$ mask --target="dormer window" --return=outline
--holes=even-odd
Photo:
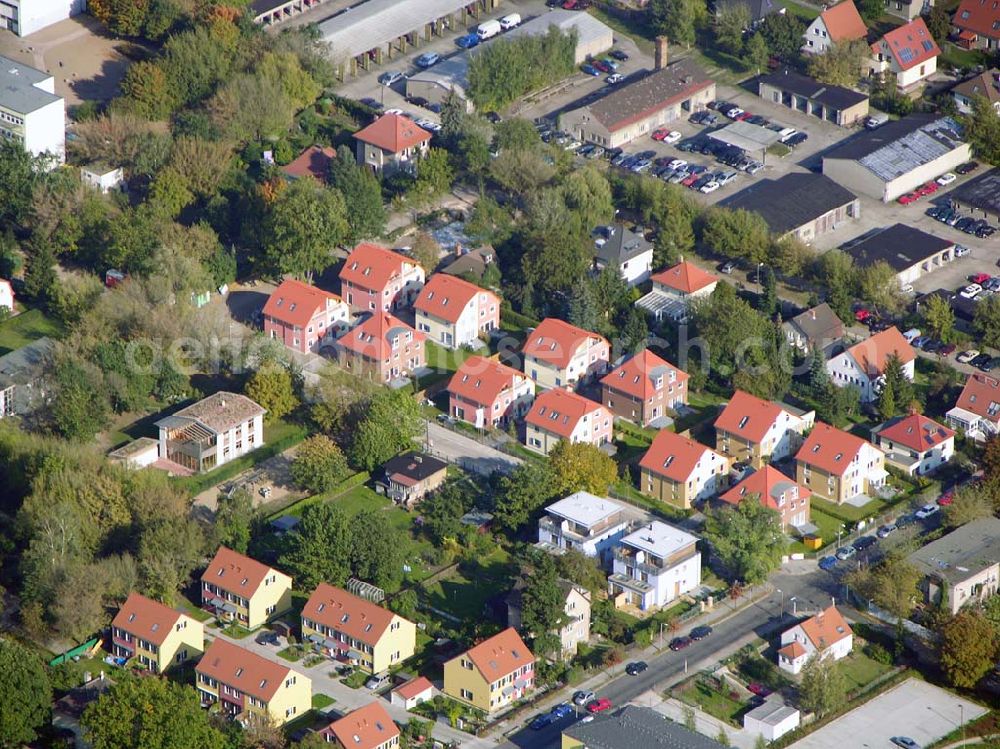
[[[135,613],[131,613],[128,617],[128,622],[130,622],[130,623],[134,621],[136,617]]]

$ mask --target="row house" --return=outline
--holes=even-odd
[[[827,362],[827,369],[833,384],[838,387],[856,386],[860,391],[862,403],[869,403],[876,400],[882,384],[887,364],[891,356],[896,356],[902,366],[903,376],[913,381],[916,355],[914,350],[894,325],[852,346]]]
[[[1000,50],[1000,2],[996,0],[962,0],[952,18],[953,29],[957,34],[958,45],[970,49]]]
[[[425,281],[425,270],[411,258],[383,247],[369,243],[359,243],[349,255],[340,271],[341,295],[353,311],[388,312],[412,305]]]
[[[615,416],[643,426],[656,426],[664,424],[668,411],[675,411],[678,406],[686,405],[688,397],[687,374],[647,349],[628,359],[602,379],[602,401]]]
[[[437,344],[449,349],[455,349],[476,343],[480,335],[499,328],[500,320],[500,299],[496,294],[457,277],[442,273],[432,275],[422,289],[414,304],[416,328]]]
[[[471,705],[491,715],[512,704],[528,694],[534,688],[535,668],[535,658],[514,628],[509,628],[487,639],[444,664],[443,692],[448,696],[465,704]]]
[[[667,430],[660,430],[640,461],[640,491],[648,496],[682,509],[689,509],[696,503],[714,496],[726,486],[730,465],[729,458],[694,440]]]
[[[736,507],[747,499],[755,498],[764,506],[780,514],[782,530],[787,533],[794,529],[804,529],[809,526],[811,514],[810,499],[812,492],[799,484],[771,465],[765,465],[742,480],[720,496],[720,501]]]
[[[154,673],[162,674],[169,668],[199,657],[204,650],[204,631],[203,624],[189,616],[158,602],[132,591],[111,623],[111,651],[114,656],[128,660],[134,658],[146,668]]]
[[[914,412],[907,416],[892,420],[873,430],[873,443],[885,453],[885,462],[910,475],[926,475],[933,472],[949,461],[954,455],[954,431],[925,416]]]
[[[269,298],[262,311],[264,335],[300,353],[317,352],[324,339],[346,329],[350,319],[350,311],[346,303],[338,296],[294,279],[289,279],[282,282]]]
[[[701,555],[697,548],[697,537],[664,522],[653,521],[623,538],[614,549],[613,573],[608,577],[608,595],[615,601],[616,607],[628,606],[647,611],[665,606],[701,585]]]
[[[563,390],[549,390],[540,394],[533,403],[526,418],[525,445],[533,451],[547,456],[560,441],[589,444],[599,447],[611,441],[613,426],[612,414],[602,405],[575,393]]]
[[[761,399],[743,391],[737,390],[720,414],[715,423],[716,439],[716,450],[736,462],[744,462],[759,470],[767,462],[780,460],[793,454],[802,444],[805,432],[812,428],[815,422],[815,411],[803,412],[790,406]]]
[[[365,377],[380,383],[388,383],[398,378],[409,376],[426,365],[425,336],[397,318],[387,312],[377,312],[339,339],[334,350],[339,365],[358,376]]]
[[[495,360],[475,355],[469,357],[462,362],[448,384],[449,413],[455,418],[481,428],[498,427],[522,416],[530,406],[534,396],[534,384],[524,373]]]
[[[888,474],[884,467],[885,459],[884,453],[867,441],[822,422],[818,422],[796,455],[797,472],[796,477],[798,483],[820,497],[841,504],[855,497],[866,495],[884,485]]]
[[[546,318],[529,335],[522,349],[524,372],[542,389],[574,387],[578,382],[586,382],[604,373],[607,369],[610,353],[610,344],[604,337],[577,327],[556,318]]]
[[[224,621],[236,622],[249,629],[255,629],[269,620],[286,612],[291,608],[292,578],[268,566],[221,545],[201,577],[201,597],[202,607]]]

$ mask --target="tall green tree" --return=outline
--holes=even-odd
[[[852,312],[851,306],[858,288],[858,274],[851,256],[839,250],[829,250],[818,259],[815,276],[827,291],[827,300],[833,310],[841,320],[851,320]]]
[[[329,180],[332,186],[342,194],[345,204],[346,216],[349,230],[347,240],[352,243],[381,236],[385,228],[386,214],[378,179],[371,171],[356,164],[354,156],[347,146],[343,146],[337,151],[337,156],[331,163]]]
[[[744,258],[754,265],[766,261],[771,244],[768,226],[760,214],[742,209],[732,210],[717,208],[707,213],[702,235],[703,242],[721,254],[733,258]]]
[[[320,582],[324,581],[334,585],[343,585],[350,573],[350,557],[352,549],[350,522],[346,514],[332,502],[307,506],[303,513],[296,533],[291,535],[287,552],[280,559],[280,565],[290,573],[298,585],[305,589],[312,589]]]
[[[52,688],[44,664],[36,651],[30,649],[11,639],[0,637],[0,685],[4,692],[4,709],[0,711],[0,747],[15,749],[34,742],[40,729],[49,721],[52,702]]]
[[[898,278],[895,271],[884,261],[880,260],[873,264],[862,269],[860,275],[860,292],[862,299],[871,304],[876,310],[893,314],[898,313],[904,305],[904,300],[900,290]]]
[[[508,475],[501,477],[498,482],[494,511],[494,521],[502,528],[514,531],[528,521],[530,517],[549,501],[559,494],[559,484],[549,464],[531,461],[524,463]]]
[[[562,494],[570,494],[577,491],[586,491],[599,496],[606,496],[611,484],[617,479],[617,467],[613,459],[594,445],[581,442],[577,443],[561,440],[549,454],[549,464],[557,485],[557,491]]]
[[[897,354],[893,353],[887,358],[884,369],[879,401],[879,407],[885,419],[908,411],[915,398],[912,382],[906,375],[902,362]],[[883,399],[881,395],[887,390],[891,390],[891,395]],[[889,417],[883,414],[890,413]]]
[[[962,118],[964,136],[972,145],[978,157],[994,165],[1000,165],[1000,116],[986,97],[982,96],[975,96],[972,102],[971,112]]]
[[[754,33],[749,37],[744,45],[741,59],[744,65],[748,70],[760,72],[766,70],[770,59],[771,53],[763,34],[758,31]]]
[[[349,232],[345,201],[340,192],[323,187],[315,179],[296,179],[279,195],[264,220],[262,241],[266,263],[273,272],[293,275],[311,283],[314,274],[324,270],[334,261],[333,248],[347,239]]]
[[[390,592],[398,589],[403,574],[402,570],[404,541],[399,531],[391,523],[388,516],[384,513],[374,509],[366,509],[358,513],[349,521],[348,532],[351,547],[350,560],[352,573],[357,577]]]
[[[979,335],[984,345],[995,348],[1000,347],[1000,295],[992,294],[976,304],[973,322],[974,328]]]
[[[791,13],[771,13],[765,17],[760,27],[760,32],[768,46],[770,53],[787,62],[797,59],[802,43],[802,37],[805,31],[805,25],[799,17]]]
[[[295,392],[293,380],[288,368],[276,363],[267,362],[252,374],[244,389],[245,395],[267,410],[265,417],[268,422],[273,422],[290,413],[297,407],[299,402]]]
[[[979,611],[964,609],[946,623],[940,632],[940,657],[941,665],[949,682],[955,687],[969,689],[974,687],[994,666],[1000,647],[996,633],[990,621]]]
[[[810,76],[824,83],[848,87],[855,86],[862,75],[864,62],[871,53],[865,40],[852,40],[831,44],[824,54],[810,56],[807,67]]]
[[[942,6],[933,6],[928,14],[924,15],[925,22],[934,40],[940,45],[945,43],[951,32],[951,19],[948,10]]]
[[[650,0],[647,9],[650,27],[657,35],[665,35],[673,43],[678,43],[687,46],[694,44],[697,29],[707,18],[707,7],[692,0]]]
[[[566,595],[560,583],[555,561],[551,555],[543,553],[534,555],[530,568],[522,578],[523,586],[521,601],[521,615],[522,631],[534,639],[535,648],[533,652],[549,655],[560,648],[559,632],[568,620],[565,610]]]
[[[923,318],[924,326],[929,334],[934,338],[947,343],[954,333],[955,316],[950,303],[943,297],[936,294],[926,299],[922,304],[921,310]]]
[[[451,165],[447,151],[439,148],[430,148],[425,156],[417,164],[416,178],[408,192],[408,197],[417,205],[422,205],[444,194],[450,189],[454,179],[454,171]]]
[[[707,517],[705,536],[711,543],[716,554],[735,579],[753,585],[763,583],[780,564],[786,543],[782,531],[780,513],[765,506],[757,499],[748,498],[735,507],[726,507],[711,511]]]
[[[253,497],[248,489],[242,487],[228,494],[220,493],[217,502],[217,508],[214,520],[215,524],[215,538],[219,545],[224,545],[242,554],[246,554],[251,540],[251,529],[254,518]]]
[[[870,25],[874,23],[882,16],[885,11],[885,7],[882,0],[858,0],[857,4],[857,8],[866,25]]]
[[[848,684],[840,664],[831,658],[822,659],[814,655],[802,669],[799,693],[800,702],[803,708],[820,716],[837,710],[846,703]]]
[[[367,412],[354,431],[349,456],[352,463],[365,470],[370,471],[398,453],[410,448],[415,438],[424,428],[424,420],[417,402],[409,392],[381,388],[373,394],[368,404]]]
[[[726,6],[718,11],[714,23],[714,27],[716,43],[724,50],[735,56],[739,56],[743,53],[744,45],[744,32],[750,28],[751,19],[748,5],[739,3]]]
[[[293,480],[308,491],[315,495],[330,490],[345,478],[350,472],[344,455],[338,445],[325,435],[318,434],[309,437],[300,444],[290,467],[290,473]]]

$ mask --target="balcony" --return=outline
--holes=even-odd
[[[652,576],[658,576],[667,572],[669,568],[647,562],[638,562],[632,553],[624,552],[620,549],[614,549],[614,559],[638,572],[643,572]]]

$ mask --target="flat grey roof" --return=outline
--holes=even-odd
[[[793,715],[798,713],[798,710],[786,705],[781,697],[777,695],[772,695],[762,704],[750,711],[744,716],[744,720],[747,718],[757,720],[771,726],[776,726]]]
[[[622,538],[620,543],[651,553],[659,557],[667,557],[686,546],[696,543],[698,539],[694,536],[680,529],[661,521],[654,520],[636,531]]]
[[[995,168],[964,183],[952,191],[949,197],[964,204],[987,211],[1000,214],[1000,169]]]
[[[610,499],[599,497],[584,491],[579,491],[546,507],[546,511],[587,527],[592,526],[622,511],[624,506]]]
[[[578,32],[577,47],[606,38],[610,47],[613,43],[613,33],[612,29],[588,13],[577,11],[572,11],[557,9],[544,14],[524,23],[507,34],[507,38],[528,35],[545,35],[551,26],[556,26],[562,33]]]
[[[891,226],[876,230],[851,243],[844,245],[843,250],[853,258],[858,267],[867,267],[883,260],[896,272],[901,272],[955,245],[955,243],[904,224],[898,223]]]
[[[640,746],[649,749],[721,749],[722,744],[708,737],[692,731],[649,708],[631,705],[627,705],[613,713],[600,716],[588,723],[577,723],[563,730],[564,735],[582,742],[589,749],[635,749]]]
[[[961,582],[1000,562],[1000,519],[993,516],[974,521],[960,527],[950,533],[912,553],[908,558],[923,574],[939,578],[953,584]]]
[[[763,150],[780,140],[781,134],[774,130],[745,122],[738,121],[730,124],[716,131],[709,133],[709,137],[747,151]]]
[[[408,80],[418,82],[433,83],[448,89],[455,89],[456,93],[465,98],[468,87],[468,67],[469,61],[467,51],[448,58],[443,59],[431,68],[417,72],[410,76]]]
[[[37,87],[41,83],[53,77],[49,74],[6,57],[0,55],[0,105],[13,111],[23,114],[31,113],[54,102],[61,101],[62,98]]]

